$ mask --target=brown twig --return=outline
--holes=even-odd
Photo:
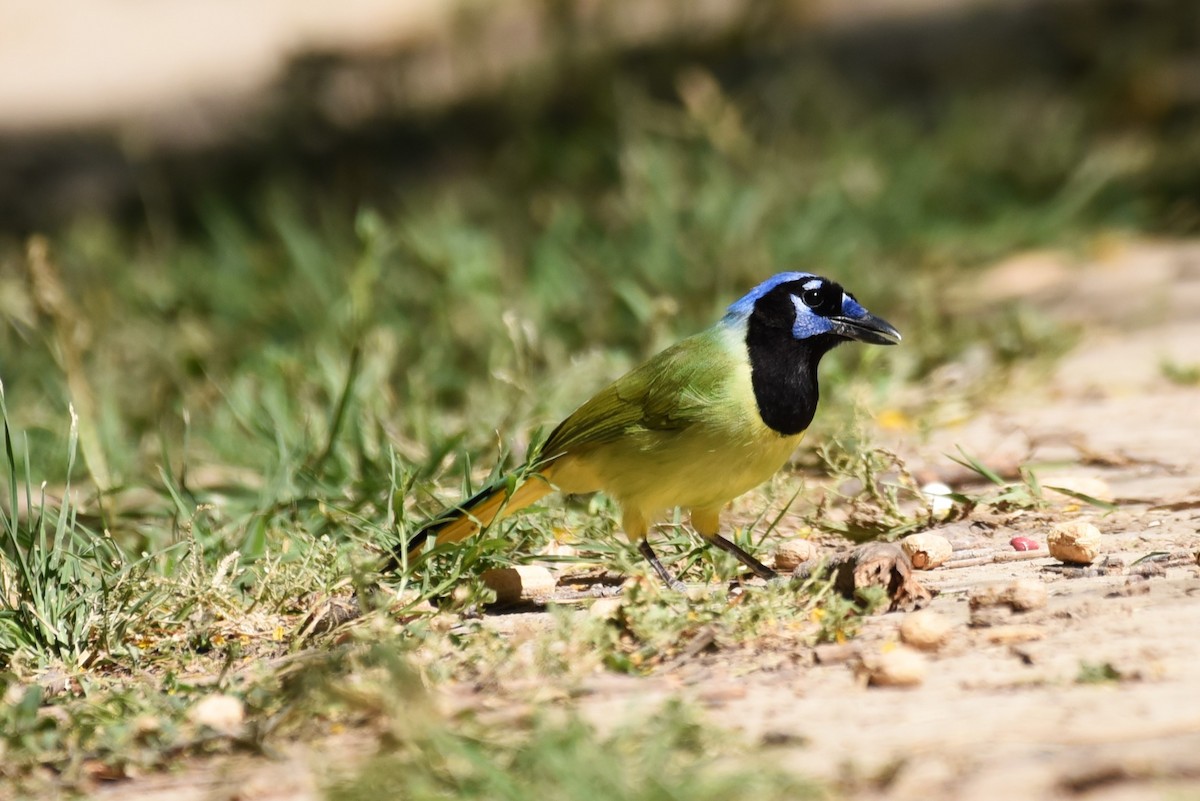
[[[941,567],[947,569],[953,569],[970,567],[988,564],[1030,560],[1040,558],[1048,557],[1048,553],[1040,549],[1036,551],[1013,552],[1009,553],[1003,552],[994,552],[987,555],[955,560],[947,562]]]

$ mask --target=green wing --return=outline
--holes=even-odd
[[[702,420],[720,394],[723,385],[734,368],[733,357],[717,329],[709,329],[663,351],[601,391],[573,413],[552,432],[541,451],[548,458],[618,439],[636,430],[681,431]]]

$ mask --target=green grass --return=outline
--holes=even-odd
[[[567,684],[590,671],[656,672],[708,639],[721,648],[782,637],[793,645],[851,637],[864,604],[832,599],[823,584],[684,598],[636,581],[611,619],[585,621],[565,610],[531,661],[476,619],[490,595],[476,578],[486,568],[527,560],[559,537],[577,543],[579,560],[645,579],[648,570],[616,534],[615,507],[604,497],[544,505],[458,548],[441,548],[382,589],[372,579],[383,554],[435,511],[518,464],[531,438],[641,358],[712,321],[743,291],[778,269],[812,269],[837,278],[906,334],[900,349],[839,349],[823,367],[823,408],[796,466],[735,510],[742,544],[764,550],[779,529],[834,526],[798,487],[807,476],[863,480],[846,533],[893,537],[924,524],[912,480],[859,434],[861,418],[889,406],[919,428],[937,419],[939,403],[982,404],[1015,373],[1069,347],[1070,331],[1018,307],[959,315],[948,297],[978,266],[1028,247],[1087,249],[1095,239],[1166,228],[1164,205],[1198,168],[1169,147],[1195,125],[1187,120],[1125,132],[1152,154],[1134,159],[1092,95],[1053,85],[998,85],[985,92],[946,90],[930,110],[870,96],[821,64],[802,62],[724,86],[702,69],[680,75],[681,102],[625,72],[600,87],[571,124],[515,130],[505,144],[361,207],[285,172],[240,196],[202,195],[185,221],[123,226],[85,218],[26,243],[0,244],[5,453],[0,462],[0,683],[4,690],[0,778],[17,787],[83,786],[90,765],[119,773],[164,768],[182,759],[232,751],[268,752],[283,743],[362,728],[386,747],[329,782],[331,797],[528,797],[561,787],[564,798],[791,797],[805,788],[769,771],[746,774],[685,711],[601,735],[574,717],[528,719],[515,730],[434,714],[418,684],[548,674]],[[718,584],[739,575],[733,559],[700,546],[681,526],[668,526],[655,548],[692,582]],[[237,738],[197,729],[187,709],[210,692],[232,693],[246,705],[247,730]],[[987,369],[939,399],[919,394],[921,383],[962,356]],[[367,614],[339,627],[338,606],[355,594]],[[1038,489],[1027,482],[995,490],[1032,503]],[[424,710],[411,728],[400,709]]]
[[[35,499],[28,458],[24,465],[25,480],[21,482],[3,388],[0,384],[0,418],[3,422],[7,488],[6,508],[0,509],[0,551],[5,557],[0,563],[0,653],[7,661],[16,658],[41,666],[59,662],[85,668],[122,651],[130,619],[145,605],[153,602],[154,594],[141,580],[147,570],[144,561],[128,559],[119,547],[104,534],[90,530],[79,520],[69,482],[58,499],[48,499],[44,482]],[[67,463],[68,474],[75,457],[77,421],[72,408]]]
[[[826,797],[815,787],[768,765],[760,755],[715,739],[716,735],[687,710],[672,704],[655,715],[603,736],[577,718],[552,723],[540,715],[528,729],[495,744],[470,736],[440,734],[411,744],[397,753],[376,757],[351,781],[334,784],[329,796],[334,801],[355,801],[399,794],[412,799],[458,797],[504,799],[553,798],[653,801],[672,799],[798,799]]]

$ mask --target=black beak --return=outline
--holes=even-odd
[[[890,324],[883,319],[868,313],[863,317],[833,316],[829,318],[833,324],[834,332],[846,338],[870,344],[885,345],[894,345],[899,343],[902,338],[900,333]]]

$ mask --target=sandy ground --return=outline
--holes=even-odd
[[[951,524],[942,531],[960,547],[1008,549],[1009,538],[1020,533],[1045,543],[1048,526],[1061,519],[1091,520],[1102,532],[1102,549],[1118,565],[1109,571],[1066,571],[1051,557],[922,572],[926,585],[940,591],[930,607],[953,623],[952,635],[941,650],[927,656],[923,682],[907,689],[868,686],[855,669],[857,657],[794,645],[701,654],[647,678],[597,674],[572,690],[586,716],[603,726],[678,695],[697,703],[719,724],[759,743],[773,762],[828,783],[850,799],[1084,799],[1091,801],[1200,798],[1200,574],[1193,557],[1200,544],[1200,388],[1173,384],[1163,376],[1163,359],[1195,365],[1200,353],[1200,244],[1148,244],[1111,247],[1103,259],[1077,267],[1051,254],[1033,254],[996,267],[987,278],[993,292],[1023,295],[1052,313],[1089,323],[1081,343],[1040,387],[1012,393],[990,410],[920,441],[910,434],[892,434],[892,445],[919,471],[955,473],[946,455],[959,444],[991,464],[1059,462],[1058,481],[1101,480],[1120,507],[1111,513],[1067,499],[1053,509]],[[124,798],[313,798],[318,793],[311,754],[301,749],[282,761],[242,760],[196,765],[180,774],[125,783],[99,793]],[[982,585],[1021,579],[1046,588],[1045,605],[1004,620],[1001,628],[972,626],[968,597]],[[903,614],[871,617],[850,650],[869,655],[895,649]],[[456,706],[504,704],[506,687],[488,687],[486,697],[465,686],[444,689]],[[546,614],[497,616],[494,623],[517,634],[546,626]],[[1155,551],[1188,555],[1141,574],[1131,563]],[[1094,682],[1078,681],[1086,667],[1108,666],[1119,679]]]

